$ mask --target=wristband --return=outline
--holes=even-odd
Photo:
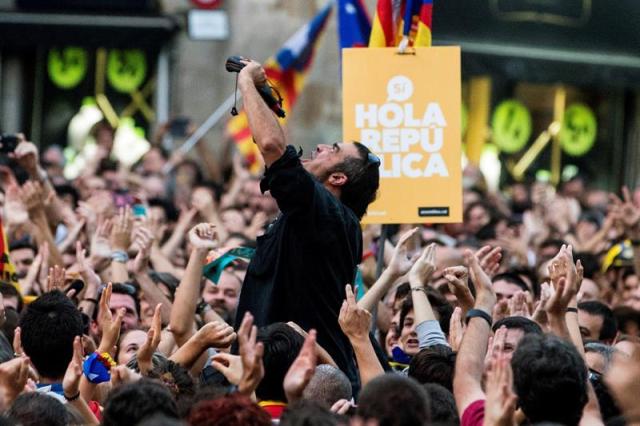
[[[85,301],[93,303],[97,305],[100,302],[97,299],[93,298],[84,298],[83,301]]]
[[[110,373],[110,369],[116,365],[116,364],[107,352],[102,353],[94,352],[83,363],[83,372],[84,374],[90,382],[96,384],[109,381],[111,377]]]
[[[575,307],[568,307],[566,311],[568,313],[576,313],[576,314],[578,313],[578,309]]]
[[[466,323],[468,324],[471,319],[475,317],[478,317],[484,319],[488,324],[491,329],[492,323],[492,317],[486,312],[482,310],[478,309],[472,309],[470,310],[469,310],[466,316]]]
[[[129,259],[129,257],[125,250],[113,250],[111,254],[111,260],[117,262],[122,263],[126,263]]]
[[[426,293],[424,294],[428,296],[427,291],[424,287],[420,286],[421,287],[411,287],[412,292],[413,291]]]
[[[64,392],[63,395],[64,397],[67,402],[72,402],[80,398],[80,394],[79,390],[74,396],[70,397],[68,397]]]

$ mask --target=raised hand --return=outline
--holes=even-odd
[[[517,397],[513,390],[513,374],[511,368],[510,362],[507,357],[502,354],[491,360],[491,367],[487,375],[484,426],[510,426],[514,425],[514,416],[516,407]]]
[[[197,331],[194,337],[200,343],[203,348],[227,348],[236,340],[237,336],[233,328],[227,324],[217,321],[213,321],[206,324]]]
[[[527,292],[519,291],[514,294],[512,298],[508,300],[509,316],[520,316],[530,318],[531,314],[527,302]]]
[[[366,310],[358,307],[354,294],[350,285],[346,285],[345,289],[346,293],[346,300],[344,301],[340,310],[338,321],[343,333],[351,340],[358,340],[369,339],[369,332],[371,321],[371,314]]]
[[[247,312],[244,317],[238,332],[239,351],[243,369],[242,374],[238,388],[238,392],[246,396],[251,396],[264,376],[264,366],[262,360],[264,352],[264,346],[261,342],[257,342],[257,328],[253,323],[253,316]]]
[[[83,372],[82,370],[83,358],[83,348],[80,336],[75,336],[73,343],[73,355],[65,373],[62,384],[65,397],[68,399],[74,399],[79,393],[79,387]]]
[[[500,267],[500,262],[502,258],[502,247],[497,247],[485,246],[476,251],[475,256],[478,258],[480,266],[485,272],[487,276],[491,278],[497,273]]]
[[[111,383],[113,387],[114,387],[130,383],[134,383],[142,379],[142,375],[127,367],[123,365],[118,366],[111,367]]]
[[[417,232],[418,228],[416,227],[404,233],[399,239],[396,245],[390,262],[387,269],[390,273],[397,277],[402,276],[410,270],[416,259],[409,258],[407,254],[407,245],[410,240]]]
[[[409,274],[409,280],[412,287],[419,286],[426,287],[436,267],[435,263],[436,259],[436,244],[432,243],[425,248],[423,252],[410,269]]]
[[[623,198],[624,202],[614,194],[610,194],[610,199],[612,206],[611,208],[614,215],[624,226],[629,237],[633,239],[640,237],[640,208],[634,205],[629,189],[625,186],[622,188]]]
[[[115,351],[115,346],[119,337],[122,320],[125,314],[125,308],[122,308],[117,311],[115,318],[113,316],[110,309],[110,300],[112,292],[112,283],[108,283],[101,295],[99,302],[98,322],[101,328],[102,334],[102,338],[98,350],[100,353],[107,352],[111,353]]]
[[[66,270],[65,268],[61,268],[57,265],[53,265],[55,266],[49,269],[49,273],[47,279],[47,284],[46,291],[49,292],[56,290],[63,292],[65,284]],[[67,296],[71,297],[70,295]]]
[[[267,79],[265,71],[259,62],[251,60],[247,60],[242,62],[245,63],[245,67],[239,72],[239,79],[248,79],[252,81],[255,87],[259,87],[263,86],[267,84]]]
[[[29,180],[21,187],[20,192],[20,199],[30,215],[38,211],[40,211],[45,207],[44,200],[44,192],[39,182],[31,181]]]
[[[109,259],[111,255],[111,246],[109,239],[114,224],[109,219],[105,219],[99,222],[96,231],[91,240],[91,249],[90,251],[91,257],[97,260],[104,259]]]
[[[208,223],[201,223],[193,227],[189,232],[189,240],[193,247],[197,249],[206,249],[208,250],[216,248],[218,245],[217,236],[216,232],[215,225]]]
[[[300,351],[297,357],[289,369],[284,379],[283,385],[288,402],[291,403],[301,398],[304,390],[313,376],[317,362],[316,343],[316,330],[310,330]]]
[[[0,364],[0,395],[3,409],[8,409],[19,394],[23,392],[29,378],[37,381],[37,376],[34,371],[30,369],[30,361],[28,357],[22,356]]]
[[[38,149],[34,143],[26,141],[23,135],[20,135],[22,141],[17,146],[13,153],[10,156],[15,159],[20,166],[24,169],[33,177],[38,174],[39,162],[39,154]]]
[[[152,368],[152,357],[157,349],[161,339],[161,335],[162,327],[160,311],[162,305],[158,304],[155,308],[151,326],[147,333],[147,339],[139,348],[136,356],[139,370],[142,375],[148,375]]]
[[[459,306],[464,310],[463,314],[473,308],[474,298],[468,286],[468,269],[463,266],[448,267],[443,271],[444,277],[448,283],[449,289],[456,297]]]
[[[139,249],[133,264],[133,273],[139,275],[146,273],[148,269],[150,254],[151,256],[151,249],[155,238],[151,230],[144,227],[139,227],[134,238],[134,243]]]
[[[546,310],[549,314],[563,317],[567,308],[574,297],[576,297],[578,290],[577,286],[578,276],[577,269],[573,262],[572,247],[563,245],[557,255],[550,261],[549,268],[549,274],[552,285],[553,292],[546,306]]]
[[[124,208],[121,208],[114,222],[110,237],[111,247],[115,250],[127,251],[131,242],[131,236],[133,225],[133,218],[131,210],[128,206]]]
[[[467,249],[464,254],[470,276],[475,285],[476,293],[475,308],[481,309],[490,314],[492,311],[497,299],[496,295],[492,287],[492,283],[490,278],[481,265],[477,255]],[[491,263],[489,263],[488,268],[492,268]]]
[[[243,364],[240,356],[226,353],[218,353],[211,358],[211,365],[217,370],[224,375],[229,382],[234,385],[239,385],[243,372]]]
[[[457,352],[459,351],[463,336],[464,336],[465,328],[462,318],[463,318],[462,311],[461,307],[456,307],[454,310],[450,319],[449,335],[448,340],[453,352]]]

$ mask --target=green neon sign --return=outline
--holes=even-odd
[[[564,118],[562,127],[559,134],[559,140],[563,150],[566,154],[577,157],[585,154],[591,150],[596,140],[597,134],[597,120],[595,115],[591,108],[584,104],[576,103],[569,106],[564,113]]]
[[[67,47],[63,48],[54,48],[50,50],[48,54],[47,67],[48,74],[50,79],[56,87],[63,89],[71,89],[77,86],[85,77],[88,69],[88,55],[85,49],[78,47]]]
[[[107,71],[106,75],[110,85],[119,92],[128,94],[138,89],[145,80],[147,72],[147,66],[146,57],[143,51],[138,49],[113,49],[109,51],[107,62]]]
[[[498,105],[494,111],[491,124],[493,142],[497,145],[500,150],[509,154],[518,152],[525,147],[531,135],[532,129],[532,123],[531,116],[525,105],[516,100],[505,100]]]

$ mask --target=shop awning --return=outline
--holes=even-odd
[[[40,45],[48,46],[73,45],[109,47],[132,47],[149,48],[158,47],[167,42],[179,27],[174,17],[160,15],[156,16],[135,16],[56,13],[36,13],[0,11],[0,46],[33,46]]]

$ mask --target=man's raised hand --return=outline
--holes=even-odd
[[[264,376],[264,366],[262,360],[264,353],[264,346],[261,342],[257,342],[257,328],[253,323],[253,316],[247,311],[238,330],[239,351],[243,367],[242,376],[238,388],[238,392],[246,396],[251,396]]]
[[[204,249],[208,250],[216,248],[218,245],[217,236],[216,232],[215,225],[210,223],[200,223],[192,228],[189,232],[189,240],[193,247],[197,249]]]
[[[304,390],[313,376],[317,362],[316,343],[316,330],[310,330],[309,334],[306,336],[305,341],[297,357],[289,369],[284,379],[283,387],[289,404],[301,398]]]
[[[245,67],[240,71],[238,79],[248,79],[252,81],[255,87],[259,87],[263,86],[267,84],[267,77],[264,69],[261,64],[253,60],[243,59],[241,62],[245,64]]]
[[[371,320],[371,313],[364,309],[358,307],[354,294],[350,285],[346,285],[345,289],[346,293],[346,300],[344,301],[340,310],[338,321],[343,333],[350,339],[357,340],[368,339]]]
[[[464,253],[470,276],[475,286],[476,292],[475,308],[484,310],[487,313],[491,314],[496,303],[497,299],[496,295],[493,289],[491,280],[481,265],[479,260],[476,254],[467,249]]]
[[[405,274],[411,269],[416,259],[409,258],[407,254],[407,245],[411,238],[415,235],[419,228],[416,227],[404,233],[399,239],[396,245],[390,262],[387,269],[390,273],[397,277],[403,276]]]

